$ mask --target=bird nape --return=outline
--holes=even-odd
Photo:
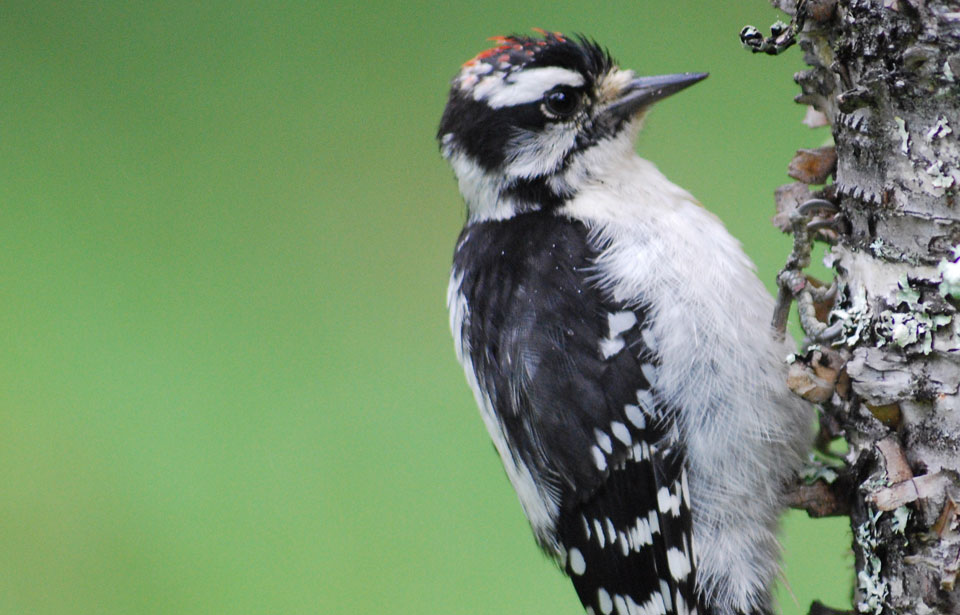
[[[771,587],[778,568],[777,520],[784,507],[784,488],[795,476],[808,449],[810,409],[786,389],[784,357],[789,349],[768,327],[774,304],[738,243],[711,213],[634,152],[634,142],[649,105],[706,78],[705,72],[642,77],[619,67],[606,50],[589,39],[540,31],[538,36],[507,36],[463,65],[454,79],[438,133],[442,154],[452,165],[467,207],[466,222],[456,247],[447,301],[456,351],[487,428],[540,546],[569,574],[586,613],[756,615],[772,611]]]

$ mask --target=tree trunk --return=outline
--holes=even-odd
[[[802,182],[778,190],[779,221],[796,233],[796,248],[781,279],[781,298],[797,297],[808,345],[791,371],[791,388],[821,406],[821,444],[839,435],[850,445],[839,480],[819,490],[834,499],[826,510],[850,515],[856,566],[855,610],[864,614],[960,614],[960,589],[955,588],[960,553],[960,244],[960,1],[921,0],[773,0],[794,18],[790,25],[776,24],[769,39],[746,27],[741,37],[756,51],[776,53],[798,40],[810,68],[795,75],[803,93],[796,100],[811,107],[807,122],[830,124],[836,150],[801,151],[791,165],[791,175]],[[808,238],[830,242],[825,263],[836,272],[835,294],[801,275],[809,259]],[[813,193],[808,185],[824,183],[832,173],[835,181]]]

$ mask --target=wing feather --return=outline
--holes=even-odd
[[[591,269],[596,253],[582,224],[544,212],[535,212],[504,221],[471,225],[458,247],[453,271],[465,306],[460,322],[466,364],[473,370],[480,397],[491,405],[497,420],[495,438],[506,438],[510,456],[504,460],[525,509],[556,510],[555,518],[533,524],[540,545],[561,561],[587,611],[599,615],[678,615],[697,612],[690,504],[686,495],[684,457],[672,419],[674,409],[662,407],[656,389],[657,355],[641,298],[629,306],[604,296],[590,280]],[[550,507],[531,506],[530,498],[551,497]]]

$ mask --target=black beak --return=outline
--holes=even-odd
[[[655,102],[682,90],[706,78],[709,73],[683,73],[676,74],[646,77],[641,77],[633,80],[624,88],[620,98],[609,105],[604,112],[619,119],[628,119],[644,108]]]

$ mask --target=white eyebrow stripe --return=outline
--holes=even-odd
[[[491,80],[489,84],[481,82],[474,90],[475,99],[480,100],[485,99],[488,105],[493,108],[518,105],[535,101],[541,98],[545,92],[558,85],[567,85],[573,87],[579,87],[585,85],[585,80],[579,72],[557,67],[544,67],[521,70],[508,77],[506,81],[500,81],[499,77],[493,76],[487,77],[483,81]]]

